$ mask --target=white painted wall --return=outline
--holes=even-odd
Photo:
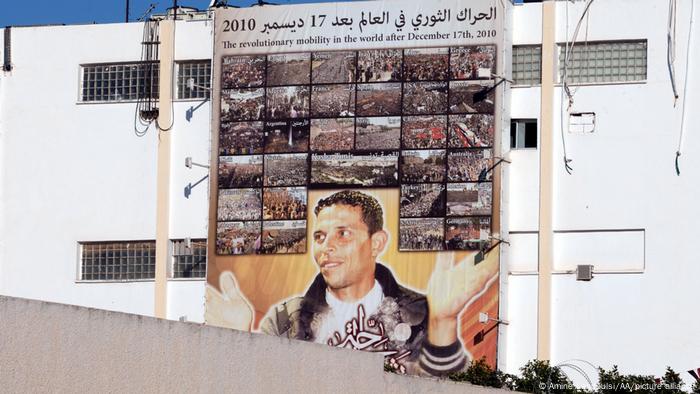
[[[607,367],[617,363],[623,372],[661,374],[667,364],[680,372],[696,367],[700,346],[696,278],[700,276],[694,245],[700,207],[695,200],[700,193],[700,114],[693,110],[700,102],[700,78],[691,73],[686,136],[679,177],[674,172],[674,159],[679,133],[682,100],[674,108],[665,60],[667,3],[654,0],[622,0],[593,3],[588,28],[589,40],[648,39],[648,79],[645,83],[586,86],[577,89],[574,110],[597,112],[597,126],[594,135],[565,135],[574,174],[563,171],[560,133],[555,128],[554,229],[560,231],[644,229],[643,243],[634,235],[613,254],[600,252],[618,243],[597,232],[555,236],[556,268],[568,270],[573,262],[589,261],[600,268],[607,258],[610,267],[623,272],[633,266],[635,273],[598,274],[591,282],[576,282],[571,274],[554,275],[552,307],[552,357],[554,363],[576,358]],[[79,64],[140,59],[141,24],[13,28],[13,73],[0,75],[0,294],[46,300],[149,315],[153,312],[153,282],[76,283],[78,241],[155,239],[156,136],[152,130],[142,139],[133,134],[134,104],[78,104]],[[504,199],[511,247],[504,246],[507,271],[520,273],[505,277],[507,301],[500,315],[511,322],[501,330],[500,364],[511,373],[536,355],[538,186],[539,150],[511,151]],[[200,101],[177,101],[173,106],[170,237],[206,237],[208,181],[201,182],[186,199],[183,188],[208,174],[201,168],[185,169],[184,158],[190,156],[198,163],[208,162],[210,105],[204,102],[187,121],[185,112]],[[168,285],[168,319],[203,320],[203,281],[171,281]],[[176,34],[177,60],[211,58],[211,26],[208,21],[178,22]],[[513,13],[513,44],[534,44],[541,41],[541,4],[515,6]],[[539,87],[512,88],[510,118],[539,118]],[[679,0],[677,70],[680,89],[683,84],[690,0]],[[565,41],[565,1],[558,6],[557,40]],[[584,3],[568,4],[571,33]],[[700,39],[695,42],[692,70],[700,59]],[[556,111],[553,121],[558,126],[560,118]],[[557,90],[555,106],[560,104]]]
[[[675,175],[674,160],[680,129],[682,100],[674,108],[666,61],[666,30],[668,3],[650,0],[620,0],[593,3],[588,24],[588,40],[648,39],[648,79],[645,83],[585,86],[576,89],[574,111],[596,111],[596,131],[591,135],[564,134],[573,172],[571,176],[564,172],[559,112],[555,111],[554,189],[555,193],[554,228],[555,270],[570,270],[575,263],[589,262],[601,270],[632,273],[597,274],[591,282],[577,282],[573,275],[554,275],[552,294],[552,362],[558,363],[573,359],[582,359],[607,368],[617,363],[622,372],[661,375],[667,365],[680,372],[696,367],[700,341],[696,334],[700,327],[700,316],[696,312],[698,266],[695,249],[696,219],[700,217],[700,208],[695,200],[700,193],[700,139],[697,134],[700,115],[690,109],[681,166],[681,176]],[[525,359],[534,357],[535,352],[537,276],[510,275],[509,282],[508,335],[507,364],[509,372],[515,372]],[[537,207],[536,173],[538,157],[523,158],[533,152],[513,152],[509,190],[511,231],[536,229]],[[510,270],[536,273],[537,234],[512,234]],[[676,66],[679,89],[683,87],[691,0],[680,0],[678,9]],[[539,93],[536,88],[513,88],[511,105],[512,117],[539,117]],[[523,37],[514,37],[514,44],[532,44],[531,22],[540,11],[540,5],[515,7],[515,32],[523,31]],[[569,35],[573,31],[585,3],[558,2],[557,41],[565,41],[567,3],[569,8]],[[688,109],[698,106],[700,81],[695,70],[689,81]],[[588,233],[560,233],[569,230],[606,230],[643,228],[644,232]],[[700,43],[696,38],[691,66],[694,71],[700,58]],[[561,104],[558,89],[555,93],[555,109]],[[684,373],[683,378],[690,383],[690,376]],[[519,341],[533,341],[526,346]]]
[[[153,315],[153,281],[122,283],[77,283],[78,242],[110,240],[155,240],[156,136],[153,128],[143,137],[137,137],[133,131],[135,103],[83,104],[78,102],[80,64],[92,63],[138,61],[141,55],[142,23],[12,28],[14,71],[1,77],[0,136],[2,179],[2,247],[0,251],[0,294],[89,306],[112,310]],[[207,182],[201,183],[187,200],[183,192],[185,185],[206,175],[206,171],[186,170],[183,157],[190,155],[206,163],[209,156],[209,103],[204,103],[187,123],[185,110],[199,101],[176,102],[173,109],[176,121],[173,127],[171,198],[171,238],[206,237]],[[178,22],[178,60],[205,59],[210,57],[211,39],[207,22]],[[170,297],[178,301],[168,315],[175,318],[186,314],[191,321],[201,321],[203,316],[203,280],[179,282],[170,286]]]

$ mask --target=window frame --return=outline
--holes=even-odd
[[[213,77],[212,72],[213,65],[211,59],[190,59],[186,60],[179,60],[175,62],[175,69],[174,88],[174,96],[176,101],[181,101],[185,102],[190,101],[207,101],[211,99]],[[180,74],[183,65],[192,64],[198,64],[196,63],[208,64],[209,70],[208,89],[203,89],[195,88],[195,90],[203,90],[206,92],[205,97],[193,97],[185,98],[181,97],[180,80]]]
[[[179,242],[184,243],[186,239],[180,238],[170,239],[169,252],[169,258],[168,279],[174,281],[206,281],[207,267],[208,261],[207,238],[191,238],[191,242],[194,244],[196,242],[200,242],[204,243],[204,276],[200,277],[199,276],[185,277],[176,277],[176,260],[177,256],[175,252],[176,243]]]
[[[138,61],[124,61],[110,62],[88,63],[82,63],[78,65],[77,104],[108,104],[131,103],[135,103],[139,100],[138,95],[139,93],[137,84],[135,87],[128,85],[130,89],[136,89],[137,98],[115,99],[85,100],[83,93],[85,89],[85,72],[86,68],[92,68],[118,66],[125,66],[144,65],[150,63],[157,65],[155,90],[156,94],[154,99],[158,101],[160,82],[160,65],[158,61],[149,62],[140,60]],[[141,79],[138,73],[133,79],[137,80]],[[122,86],[126,86],[123,83],[124,79],[122,79]],[[120,81],[118,80],[115,75],[115,81]],[[146,79],[144,75],[144,82]],[[122,76],[124,75],[122,70]]]
[[[509,136],[510,139],[509,144],[509,149],[521,151],[526,150],[539,150],[540,134],[540,124],[539,119],[535,118],[510,118],[511,125],[519,122],[524,124],[529,123],[534,123],[536,127],[536,141],[537,143],[535,147],[517,147],[517,128],[516,131],[516,136],[515,145],[514,147],[512,137]],[[525,133],[525,128],[523,128],[523,133]],[[525,141],[525,135],[522,140]]]
[[[583,82],[577,82],[569,81],[566,85],[573,86],[587,86],[614,85],[647,84],[649,76],[649,43],[647,38],[642,38],[638,39],[599,40],[581,41],[577,41],[574,50],[580,46],[591,45],[620,44],[644,44],[644,79],[626,80]],[[563,86],[563,77],[562,72],[563,68],[562,51],[565,50],[566,42],[559,42],[556,44],[557,50],[556,58],[557,64],[555,86],[559,87]]]
[[[511,62],[511,72],[513,80],[512,88],[518,88],[539,87],[541,86],[542,74],[542,44],[519,44],[517,45],[512,45]],[[535,83],[519,83],[515,78],[515,69],[514,65],[516,64],[515,59],[515,47],[520,47],[539,48],[539,77]]]
[[[155,282],[155,255],[156,241],[153,239],[143,239],[141,240],[111,240],[89,241],[78,241],[76,245],[77,257],[77,262],[75,280],[76,283],[118,283],[141,282]],[[84,279],[83,274],[83,249],[85,245],[108,244],[123,244],[126,243],[153,243],[153,252],[154,266],[153,277],[149,278],[103,279]]]

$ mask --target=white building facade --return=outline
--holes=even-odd
[[[531,358],[549,358],[555,364],[578,358],[609,369],[615,363],[626,373],[661,375],[667,364],[679,372],[698,367],[700,314],[696,314],[700,269],[693,246],[697,232],[693,226],[700,214],[700,121],[700,79],[694,69],[700,54],[697,26],[691,33],[692,0],[678,0],[669,42],[669,2],[654,0],[619,0],[593,3],[585,16],[586,2],[546,2],[513,6],[510,37],[514,46],[510,94],[511,144],[502,148],[511,163],[504,166],[503,217],[504,228],[502,252],[500,318],[510,323],[499,328],[498,364],[502,370],[514,373]],[[207,168],[185,166],[186,157],[205,165],[210,155],[210,106],[205,89],[187,86],[186,79],[209,80],[213,25],[207,17],[186,17],[175,24],[172,124],[147,129],[136,120],[136,100],[102,95],[99,84],[122,83],[138,88],[142,74],[127,72],[142,63],[143,23],[9,28],[10,46],[0,48],[10,67],[0,74],[0,294],[155,316],[158,291],[154,265],[158,222],[166,223],[170,265],[165,282],[165,318],[202,322],[204,314],[203,256],[178,257],[178,245],[206,239],[208,207]],[[135,248],[129,268],[113,266],[98,275],[86,257],[85,248],[118,248],[127,242]],[[546,53],[559,53],[582,20],[574,51],[587,50],[587,62],[573,60],[567,68],[571,101],[562,91],[559,59],[553,59],[554,70],[547,68]],[[158,142],[165,132],[170,139],[167,193],[158,190]],[[593,280],[576,279],[577,265],[593,265]],[[669,64],[670,56],[678,96],[675,100]],[[167,220],[158,219],[157,209],[167,207]],[[564,164],[564,145],[571,169],[569,174]]]

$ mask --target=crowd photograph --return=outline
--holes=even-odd
[[[220,124],[219,143],[218,141],[219,153],[221,156],[245,154],[258,154],[263,153],[263,122],[259,121],[253,122],[228,122]]]
[[[480,249],[485,243],[489,242],[490,234],[490,217],[469,217],[467,218],[448,218],[446,221],[446,228],[445,239],[446,249],[451,250],[473,250]]]
[[[243,188],[241,189],[219,189],[217,212],[217,221],[238,221],[261,220],[261,190],[257,188]]]
[[[399,149],[401,138],[401,118],[397,116],[395,117],[365,117],[356,119],[355,149],[360,150],[388,150]]]
[[[220,119],[222,123],[245,120],[261,120],[264,114],[265,98],[265,89],[261,88],[255,88],[251,89],[223,89],[221,95],[221,114]]]
[[[409,49],[405,50],[404,63],[404,81],[441,81],[446,80],[448,76],[449,56],[449,48],[425,48],[423,49]]]
[[[279,221],[263,222],[262,233],[262,243],[260,251],[261,254],[281,254],[306,253],[306,237],[307,229],[305,220],[298,220],[294,221]]]
[[[446,169],[445,164],[445,150],[405,150],[401,152],[401,183],[417,183],[440,182],[444,182]]]
[[[312,54],[312,84],[335,83],[350,83],[355,81],[356,69],[356,56],[355,52],[349,51],[343,51],[339,52],[316,52]]]
[[[319,152],[336,151],[343,151],[352,150],[354,145],[354,126],[355,120],[351,118],[338,118],[334,119],[311,119],[311,137],[310,147],[311,151]]]
[[[424,149],[445,148],[447,137],[447,115],[431,115],[429,116],[411,116],[403,117],[402,132],[402,142],[403,148],[412,149]]]
[[[234,88],[259,87],[264,85],[265,75],[265,55],[249,55],[247,56],[226,56],[222,57],[222,78],[221,85],[223,89]]]
[[[398,157],[396,153],[379,154],[351,154],[313,154],[311,162],[311,184],[315,186],[354,185],[367,187],[374,186],[398,186]]]
[[[400,194],[400,217],[432,217],[445,215],[445,184],[402,184]]]
[[[408,82],[404,83],[403,106],[403,113],[416,115],[425,114],[447,113],[448,91],[448,82]]]
[[[431,251],[444,250],[444,218],[403,218],[399,220],[399,251]]]
[[[308,189],[346,187],[399,187],[399,251],[465,250],[478,248],[489,239],[493,201],[492,171],[495,128],[495,96],[494,81],[497,53],[495,44],[450,48],[389,49],[281,54],[223,56],[221,62],[221,102],[218,142],[217,254],[251,254],[306,253],[307,246]]]
[[[491,153],[491,149],[469,149],[471,150],[450,151],[447,158],[448,174],[448,181],[453,182],[464,182],[491,181],[493,172],[489,170],[492,164]]]
[[[267,89],[267,119],[279,119],[304,118],[309,116],[309,86],[286,86],[284,87],[275,87]]]
[[[310,53],[297,53],[295,54],[284,54],[268,55],[267,66],[267,86],[297,85],[310,84],[311,61],[311,57]]]
[[[447,184],[447,198],[446,202],[447,216],[462,216],[485,215],[491,215],[492,203],[492,182],[484,182],[482,183],[453,183]]]
[[[218,170],[218,185],[220,189],[251,187],[258,187],[262,186],[263,165],[262,155],[248,155],[244,156],[220,156]]]
[[[307,174],[308,170],[307,157],[307,153],[297,153],[295,154],[266,154],[264,157],[264,186],[301,186],[306,185],[308,177]]]
[[[450,58],[450,78],[456,80],[490,79],[496,73],[496,47],[492,45],[480,46],[456,47],[451,49]]]
[[[380,50],[358,51],[357,82],[382,82],[401,81],[402,53],[401,49],[384,49]]]
[[[306,219],[307,203],[307,191],[306,187],[279,187],[277,188],[265,188],[263,192],[263,209],[262,214],[264,220],[285,220]]]
[[[311,117],[352,117],[355,113],[355,84],[335,84],[333,85],[313,85],[311,95]]]
[[[482,114],[465,114],[463,115],[450,115],[448,120],[450,132],[448,146],[451,148],[480,148],[493,146],[495,130],[494,124],[495,120],[494,115]]]
[[[359,84],[357,90],[357,95],[356,112],[358,116],[379,116],[400,115],[401,111],[401,83],[385,83],[383,84]]]
[[[246,222],[217,222],[217,228],[216,251],[218,255],[230,255],[255,254],[259,252],[261,241],[261,221],[248,221]]]
[[[304,152],[308,151],[310,130],[310,123],[308,119],[302,119],[300,120],[274,121],[265,123],[264,131],[265,153],[285,153]]]
[[[452,81],[449,85],[450,94],[449,101],[449,113],[494,113],[495,97],[495,89],[491,89],[494,85],[493,81],[483,81]]]

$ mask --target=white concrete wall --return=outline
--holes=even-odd
[[[700,193],[700,139],[697,134],[700,115],[693,109],[699,104],[697,63],[700,59],[700,40],[695,39],[687,99],[689,111],[680,177],[675,174],[674,161],[680,130],[682,99],[674,108],[666,61],[666,30],[668,3],[650,0],[620,0],[593,3],[588,24],[588,40],[648,39],[648,80],[644,83],[585,86],[576,88],[573,111],[595,111],[596,131],[591,135],[565,134],[568,156],[572,160],[573,174],[569,176],[564,170],[560,129],[560,90],[555,91],[555,153],[551,164],[555,169],[554,187],[555,271],[563,271],[587,260],[599,270],[619,273],[599,274],[590,282],[577,282],[572,275],[554,275],[552,296],[552,362],[557,363],[572,359],[582,359],[607,368],[617,363],[623,372],[661,375],[667,365],[681,372],[695,367],[700,349],[700,339],[695,335],[700,327],[700,316],[696,312],[698,266],[695,248],[695,219],[700,217],[700,208],[695,200]],[[508,278],[509,290],[507,364],[509,372],[516,372],[525,359],[535,357],[537,277],[525,275],[512,275]],[[512,152],[513,162],[509,187],[511,232],[537,230],[537,164],[539,152]],[[510,271],[536,273],[537,233],[512,234]],[[676,67],[679,90],[683,88],[691,0],[680,0],[678,9]],[[539,117],[539,93],[536,88],[513,88],[511,105],[511,117]],[[541,5],[530,4],[515,8],[515,32],[522,31],[522,37],[514,37],[514,44],[532,44],[536,32],[529,31],[531,24],[537,27]],[[557,42],[565,41],[567,3],[569,8],[569,32],[571,36],[585,3],[559,2],[557,6]],[[605,230],[634,228],[637,232],[562,233],[562,231]]]
[[[312,343],[195,324],[188,324],[132,315],[0,296],[0,344],[0,378],[4,392],[12,393],[97,392],[184,393],[268,393],[273,392],[296,393],[306,392],[325,393],[453,393],[498,394],[506,391],[450,381],[403,376],[383,371],[383,357],[375,353],[340,349]]]
[[[13,28],[12,41],[14,71],[1,77],[0,134],[2,181],[2,247],[0,251],[0,294],[4,294],[148,315],[153,315],[154,282],[78,283],[78,241],[155,240],[156,145],[157,135],[153,126],[143,138],[134,134],[135,103],[79,104],[80,64],[92,63],[139,61],[141,56],[142,23],[119,24]],[[175,102],[174,113],[171,184],[171,238],[206,238],[208,181],[202,182],[188,199],[184,197],[184,187],[208,174],[204,169],[187,170],[184,165],[184,157],[190,156],[205,164],[209,155],[209,102],[202,103],[188,122],[184,114],[188,108],[200,105],[201,101]],[[209,59],[211,50],[210,25],[205,21],[177,23],[177,60]],[[170,285],[172,301],[168,316],[176,319],[185,314],[190,321],[201,321],[203,317],[203,280],[178,282]]]
[[[693,296],[700,270],[696,259],[694,218],[700,217],[700,208],[694,200],[700,193],[700,140],[697,133],[700,117],[696,111],[689,111],[689,130],[681,163],[681,176],[675,175],[674,160],[680,131],[681,105],[674,108],[666,61],[666,44],[667,2],[622,0],[592,4],[588,31],[590,40],[648,39],[648,81],[643,84],[580,87],[575,96],[574,110],[596,112],[596,132],[592,135],[565,134],[574,173],[571,177],[565,173],[561,164],[561,140],[556,133],[555,146],[555,230],[645,229],[645,244],[620,242],[620,249],[628,253],[619,260],[630,261],[630,267],[619,267],[620,271],[631,268],[642,247],[645,261],[643,273],[599,275],[592,282],[576,282],[572,276],[556,276],[553,281],[553,358],[556,362],[579,357],[607,368],[616,363],[626,372],[662,374],[666,364],[681,372],[695,367],[700,349],[700,339],[695,335],[700,327],[700,319]],[[679,83],[684,81],[690,9],[690,0],[679,1],[677,29],[678,38],[676,60]],[[689,92],[695,92],[686,97],[689,109],[699,105],[697,70],[700,42],[696,38]],[[569,8],[570,25],[574,25],[580,14],[581,4]],[[558,23],[558,39],[563,40],[564,23]],[[558,5],[558,17],[564,18],[564,3]],[[559,118],[556,112],[554,124],[558,124]]]

